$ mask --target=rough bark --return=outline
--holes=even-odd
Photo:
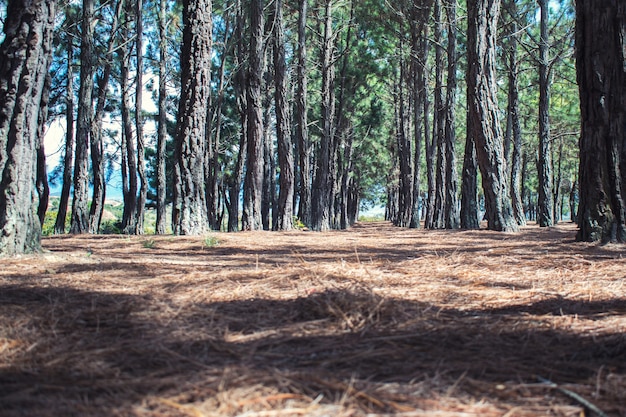
[[[133,130],[133,124],[131,114],[132,103],[129,80],[130,80],[130,71],[132,52],[132,48],[123,48],[119,50],[121,64],[120,77],[122,127],[123,131],[122,162],[123,192],[124,207],[122,218],[122,229],[125,234],[133,234],[135,230],[137,206],[137,198],[138,186],[137,177],[136,140]],[[131,40],[130,16],[132,16],[132,5],[129,0],[125,0],[125,6],[126,18],[122,27],[122,44],[129,44]]]
[[[65,225],[67,217],[67,212],[72,184],[73,159],[74,147],[74,111],[73,62],[74,58],[73,50],[72,37],[68,36],[66,43],[67,56],[66,95],[65,100],[66,104],[65,115],[66,124],[64,154],[63,159],[63,182],[57,215],[55,222],[54,234],[64,234],[66,229]]]
[[[96,102],[96,109],[93,119],[90,145],[91,145],[91,156],[93,176],[93,192],[92,203],[90,208],[89,225],[89,229],[90,233],[98,233],[103,213],[106,195],[105,169],[104,158],[102,134],[104,113],[107,99],[108,85],[111,74],[118,25],[122,10],[123,0],[119,0],[116,5],[109,38],[107,51],[104,58],[104,67],[101,75],[98,81],[98,92]]]
[[[518,231],[518,226],[513,216],[508,186],[508,177],[506,173],[502,131],[498,116],[497,89],[495,65],[496,41],[496,31],[500,8],[500,0],[470,0],[468,4],[468,59],[467,80],[468,120],[468,133],[474,140],[484,190],[486,215],[489,229],[499,231]]]
[[[0,255],[13,255],[40,251],[41,228],[39,220],[36,215],[37,204],[36,191],[34,187],[36,176],[37,148],[40,142],[38,135],[38,124],[45,81],[50,61],[52,36],[56,5],[56,1],[38,0],[29,1],[15,0],[8,3],[4,25],[4,39],[0,48],[0,232]]]
[[[434,167],[435,184],[434,195],[428,197],[434,199],[434,203],[430,203],[428,208],[432,209],[432,213],[427,214],[427,221],[424,227],[432,229],[441,229],[445,228],[445,216],[446,212],[445,207],[446,200],[447,142],[445,137],[446,133],[446,110],[444,100],[444,93],[443,80],[444,72],[443,68],[444,64],[444,60],[442,12],[441,0],[435,0],[433,9],[434,17],[435,71],[435,77],[433,119],[433,142],[435,147],[436,159],[436,163]]]
[[[298,5],[298,35],[297,58],[297,84],[295,101],[296,107],[296,115],[297,119],[295,124],[296,132],[296,141],[298,146],[299,156],[299,200],[298,215],[301,222],[311,228],[311,165],[310,161],[311,155],[311,142],[309,138],[308,121],[307,115],[308,105],[307,43],[306,32],[307,8],[308,0],[299,0]]]
[[[264,0],[252,0],[250,4],[250,33],[249,64],[246,82],[247,112],[247,166],[244,184],[244,203],[242,221],[242,229],[247,230],[262,230],[261,206],[263,181],[263,114],[262,93],[264,20],[263,16]]]
[[[414,178],[413,205],[410,226],[412,228],[420,228],[420,171],[422,142],[428,140],[428,109],[426,66],[428,55],[428,26],[427,22],[430,10],[430,1],[424,1],[419,8],[415,3],[412,11],[413,15],[411,21],[411,56],[413,84],[413,121],[415,149],[413,174]]]
[[[445,227],[449,229],[455,229],[460,227],[460,217],[457,190],[458,192],[458,182],[456,164],[456,135],[455,131],[456,119],[457,75],[457,22],[456,11],[457,9],[456,0],[449,0],[446,4],[446,8],[448,36],[447,57],[448,61],[446,95],[445,130],[445,156],[446,160],[445,183]]]
[[[508,9],[512,22],[510,30],[508,46],[508,95],[507,118],[507,132],[510,132],[512,146],[512,150],[508,159],[511,175],[511,198],[514,215],[518,225],[522,226],[526,224],[526,219],[523,206],[523,201],[521,193],[521,173],[522,151],[522,132],[520,118],[519,91],[519,83],[518,78],[519,70],[518,55],[517,51],[519,39],[516,4],[514,0],[508,0]]]
[[[135,0],[135,28],[136,30],[135,37],[136,69],[135,86],[135,127],[137,142],[137,174],[139,178],[139,193],[137,198],[134,234],[140,235],[144,233],[144,218],[148,187],[148,182],[145,169],[145,140],[143,130],[143,87],[143,0]]]
[[[333,180],[331,171],[333,162],[332,143],[334,132],[334,116],[335,110],[334,89],[335,61],[332,10],[332,0],[324,0],[324,28],[321,52],[322,85],[321,96],[321,125],[322,135],[320,142],[316,172],[313,188],[312,199],[313,203],[312,210],[312,230],[323,231],[331,229],[332,182]]]
[[[276,130],[278,146],[278,154],[280,174],[279,179],[279,195],[278,199],[276,221],[273,225],[274,230],[288,230],[293,229],[294,158],[289,121],[289,110],[287,94],[287,73],[285,53],[285,39],[283,17],[283,0],[276,0],[274,52],[275,89]]]
[[[581,103],[582,130],[580,141],[580,203],[578,213],[578,241],[615,241],[626,242],[626,17],[626,3],[619,0],[578,0],[576,6],[576,64]]]
[[[37,135],[39,139],[39,143],[37,149],[37,161],[36,184],[36,188],[38,196],[38,205],[37,214],[42,228],[44,223],[49,201],[50,191],[47,175],[46,158],[44,143],[44,139],[48,117],[48,108],[51,77],[47,73],[45,80],[41,100],[40,109],[38,117]]]
[[[539,74],[539,143],[538,162],[537,166],[538,172],[538,206],[537,221],[540,227],[548,227],[553,225],[553,208],[552,171],[550,135],[550,117],[549,113],[550,97],[549,65],[548,12],[548,0],[537,0],[540,7],[540,13]]]
[[[460,221],[461,228],[466,229],[478,229],[480,224],[479,220],[478,205],[478,171],[475,145],[470,132],[467,132],[464,155],[461,190],[461,198]]]
[[[243,179],[246,158],[247,142],[247,120],[246,97],[246,74],[243,64],[246,60],[246,52],[245,41],[243,35],[245,23],[245,17],[243,8],[241,6],[241,0],[237,0],[234,36],[236,40],[236,52],[234,55],[234,65],[237,69],[234,76],[235,82],[234,88],[236,99],[236,105],[240,120],[239,147],[236,159],[236,164],[232,174],[226,176],[225,181],[227,188],[228,197],[226,200],[226,206],[228,213],[228,219],[227,230],[230,232],[235,232],[239,230],[239,205],[241,186]]]
[[[180,213],[178,233],[184,235],[201,235],[208,230],[208,220],[205,189],[205,156],[207,137],[210,132],[208,116],[208,106],[210,97],[212,38],[212,2],[208,0],[185,0],[183,7],[184,28],[183,33],[181,81],[182,92],[179,104],[178,123],[176,135],[176,160],[180,173]]]
[[[398,150],[399,170],[399,189],[398,214],[395,222],[396,226],[405,227],[409,226],[413,207],[413,195],[414,189],[413,182],[414,178],[413,174],[411,141],[407,132],[406,109],[406,95],[404,90],[406,75],[406,63],[402,56],[404,48],[401,41],[398,49],[400,56],[400,60],[399,67],[400,71],[397,83],[395,98],[396,116],[396,134]]]
[[[92,105],[94,61],[94,51],[93,41],[95,21],[94,16],[94,0],[83,0],[83,6],[80,59],[81,65],[77,120],[76,125],[76,146],[74,170],[74,185],[70,231],[74,234],[89,233],[88,195],[89,187],[89,169],[88,165],[91,128],[93,110]]]
[[[167,0],[160,0],[158,17],[159,21],[159,74],[157,140],[156,170],[157,180],[156,222],[155,233],[161,235],[166,233],[166,202],[167,190],[166,167],[167,122],[167,86],[166,82],[167,66]]]

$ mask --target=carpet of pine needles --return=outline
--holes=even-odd
[[[0,259],[0,416],[27,416],[216,416],[264,417],[289,416],[626,416],[626,246],[575,243],[575,227],[567,224],[543,230],[532,225],[515,234],[474,231],[433,231],[398,229],[384,223],[366,223],[344,232],[251,232],[194,237],[152,236],[60,236],[43,239],[44,255]]]

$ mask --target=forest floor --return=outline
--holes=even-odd
[[[626,247],[574,242],[575,228],[570,223],[547,229],[530,226],[515,234],[474,231],[433,231],[398,229],[386,223],[363,223],[346,232],[249,232],[198,237],[148,236],[57,236],[43,239],[44,255],[0,259],[0,416],[237,416],[244,417],[303,416],[626,416]]]

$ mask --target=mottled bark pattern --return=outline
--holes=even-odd
[[[76,144],[73,185],[74,185],[70,231],[74,234],[88,233],[89,229],[88,197],[89,185],[89,151],[92,117],[92,97],[94,85],[93,78],[94,65],[93,40],[95,22],[94,15],[94,0],[83,0],[83,7],[80,60],[81,64],[78,109],[76,127]]]
[[[183,13],[184,19],[181,80],[182,88],[179,109],[179,117],[176,138],[176,148],[177,162],[180,172],[180,214],[177,232],[184,235],[201,235],[209,229],[205,192],[205,156],[207,137],[210,132],[207,116],[210,95],[212,32],[212,4],[210,0],[185,0]]]
[[[541,227],[545,227],[552,226],[554,222],[553,215],[552,163],[551,156],[550,119],[549,111],[550,103],[549,56],[548,55],[549,50],[548,29],[548,0],[537,0],[540,7],[540,40],[539,49],[540,53],[539,60],[539,145],[537,169],[538,171],[538,204],[537,221]]]
[[[298,62],[297,69],[297,82],[295,102],[296,108],[296,138],[299,154],[299,193],[300,197],[298,211],[298,215],[302,223],[310,227],[311,223],[311,165],[310,161],[311,155],[311,144],[309,136],[307,112],[308,108],[308,85],[307,62],[306,31],[307,8],[308,0],[298,0],[298,37],[297,58]]]
[[[37,201],[35,186],[37,154],[37,150],[40,140],[38,136],[38,124],[42,98],[51,53],[52,31],[55,14],[56,2],[48,0],[35,0],[31,1],[15,0],[8,3],[4,28],[5,37],[0,48],[0,255],[12,255],[40,251],[41,225],[36,215]]]
[[[502,130],[500,125],[498,112],[495,56],[496,52],[496,33],[500,7],[500,0],[469,0],[468,5],[468,58],[467,81],[468,119],[468,133],[474,139],[485,199],[486,216],[489,229],[499,231],[518,231],[518,226],[513,216],[508,186],[508,177],[506,172]]]
[[[279,183],[280,187],[277,209],[276,221],[273,225],[274,230],[289,230],[293,228],[293,205],[294,183],[294,160],[293,149],[289,124],[289,112],[287,96],[287,73],[285,53],[285,41],[283,17],[283,0],[276,0],[274,52],[275,85],[275,103],[279,166],[280,170]]]
[[[159,25],[159,59],[158,114],[157,139],[156,172],[157,182],[156,191],[157,195],[156,204],[156,222],[155,233],[161,235],[166,233],[166,200],[167,191],[166,168],[167,121],[167,87],[166,83],[167,63],[167,0],[159,0],[159,7],[158,21]]]
[[[615,241],[626,242],[626,3],[621,0],[578,0],[576,6],[576,57],[577,75],[581,101],[582,131],[580,141],[580,204],[578,214],[579,231],[576,239],[582,241]]]
[[[249,66],[247,77],[247,167],[244,185],[244,203],[242,221],[242,229],[247,230],[262,230],[261,206],[263,175],[263,115],[262,92],[263,58],[263,29],[264,25],[263,10],[264,0],[252,0],[250,6],[250,43]]]

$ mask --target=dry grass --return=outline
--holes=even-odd
[[[575,243],[573,226],[566,225],[544,230],[528,227],[518,234],[501,234],[484,231],[442,231],[402,230],[382,223],[359,225],[350,231],[319,234],[303,232],[219,234],[217,247],[206,247],[204,238],[163,237],[65,236],[44,239],[45,256],[3,259],[0,274],[0,416],[237,416],[244,417],[303,416],[574,416],[591,415],[626,416],[626,263],[624,246]]]

